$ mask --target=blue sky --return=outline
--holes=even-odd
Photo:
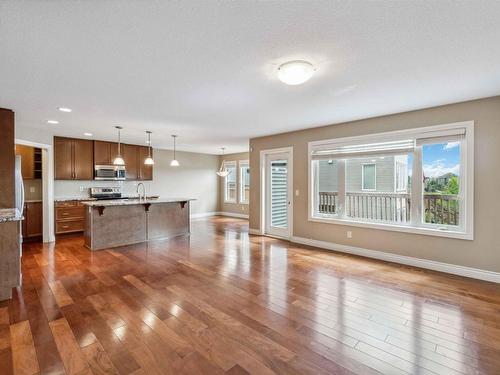
[[[460,153],[460,146],[459,142],[449,142],[449,143],[426,145],[423,146],[423,163],[424,175],[427,177],[438,177],[449,172],[459,175]]]

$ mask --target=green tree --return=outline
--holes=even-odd
[[[447,186],[446,184],[445,192],[446,194],[450,194],[457,195],[459,192],[459,181],[457,176],[452,176],[448,181]]]

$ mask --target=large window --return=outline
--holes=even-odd
[[[329,221],[342,224],[374,227],[384,229],[439,235],[468,239],[472,239],[473,187],[472,175],[473,161],[473,123],[463,123],[422,128],[388,133],[315,142],[309,144],[311,168],[310,220]]]
[[[239,199],[240,203],[247,204],[249,203],[250,183],[250,174],[249,163],[246,159],[245,161],[240,161],[239,163],[240,175],[239,173],[240,179],[240,183],[239,188],[240,190],[239,195]]]
[[[237,176],[236,161],[225,161],[224,164],[225,168],[229,171],[229,174],[225,177],[224,182],[224,201],[230,203],[237,203]]]

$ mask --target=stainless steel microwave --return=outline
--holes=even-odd
[[[105,165],[95,165],[94,176],[94,180],[126,180],[125,166]]]

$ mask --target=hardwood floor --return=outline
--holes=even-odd
[[[62,238],[56,245],[26,244],[22,261],[23,286],[15,291],[12,301],[0,302],[0,374],[260,374],[500,374],[500,287],[494,284],[291,244],[280,240],[248,235],[246,222],[238,219],[214,218],[193,222],[192,237],[92,252],[83,247],[83,238]]]

